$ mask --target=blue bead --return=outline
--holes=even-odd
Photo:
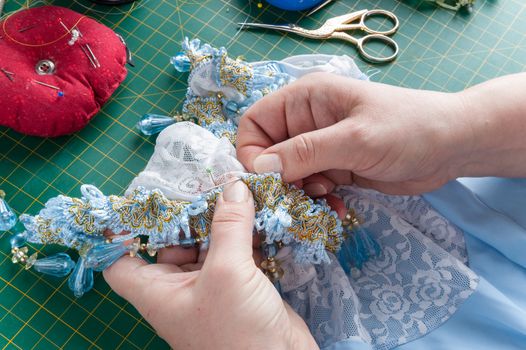
[[[168,116],[164,116],[153,114],[145,114],[137,124],[137,129],[143,133],[143,134],[148,136],[156,134],[160,132],[169,126],[176,122],[174,118]]]
[[[191,67],[191,63],[189,59],[185,54],[185,53],[181,52],[176,55],[176,56],[171,58],[170,62],[174,65],[175,69],[180,72],[186,72],[190,71]]]
[[[84,293],[88,291],[92,288],[94,283],[93,270],[85,266],[85,260],[80,256],[79,259],[73,271],[68,280],[68,284],[69,288],[74,292],[75,297],[80,298]]]
[[[108,244],[103,244],[96,246],[89,250],[86,256],[86,267],[91,268],[95,271],[103,271],[109,267],[127,252],[127,248],[124,244],[120,243],[112,243]]]
[[[17,217],[13,211],[11,209],[5,200],[0,196],[0,231],[6,231],[11,229],[15,225],[17,221]]]
[[[25,245],[27,241],[25,235],[21,233],[14,235],[10,240],[11,249],[12,248],[17,248],[21,247]]]
[[[75,266],[75,264],[67,253],[59,253],[49,257],[36,260],[33,266],[34,270],[41,273],[57,277],[63,277],[69,274]]]
[[[226,104],[225,108],[229,111],[236,113],[238,111],[239,107],[236,102],[230,101]]]

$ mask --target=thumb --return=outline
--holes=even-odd
[[[251,193],[245,184],[241,181],[235,181],[237,182],[226,185],[222,194],[218,199],[216,203],[211,229],[211,234],[209,251],[202,269],[208,269],[220,266],[228,268],[249,262],[253,262],[253,254],[252,247],[255,210]]]
[[[332,169],[350,169],[350,138],[343,121],[328,127],[298,135],[268,148],[254,160],[253,167],[256,173],[277,172],[281,174],[284,181],[289,182],[297,181],[313,174]]]

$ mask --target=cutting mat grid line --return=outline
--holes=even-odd
[[[363,71],[378,70],[373,80],[406,87],[453,92],[501,75],[524,71],[526,67],[526,5],[520,0],[478,0],[473,14],[466,16],[443,10],[417,0],[340,0],[307,19],[302,14],[283,11],[268,5],[258,8],[256,0],[141,0],[134,11],[117,16],[106,7],[92,5],[86,0],[49,0],[45,3],[66,6],[93,17],[123,35],[134,55],[137,67],[129,69],[128,77],[99,114],[85,129],[73,135],[54,139],[42,139],[21,135],[6,128],[0,128],[0,186],[7,194],[9,202],[17,213],[37,213],[48,199],[59,194],[78,196],[80,184],[89,183],[96,185],[105,193],[121,194],[133,177],[144,168],[153,150],[155,138],[141,136],[134,125],[144,113],[153,113],[171,115],[180,110],[186,91],[186,74],[177,73],[169,63],[169,58],[180,51],[180,42],[185,37],[198,38],[215,46],[225,45],[232,56],[252,61],[284,58],[290,55],[316,53],[356,56],[356,50],[348,44],[336,41],[319,41],[267,31],[239,31],[236,23],[247,21],[272,22],[300,22],[307,28],[319,27],[327,18],[364,8],[380,8],[394,11],[401,21],[401,28],[394,37],[401,47],[400,57],[392,64],[376,67],[357,59],[357,63]],[[12,264],[9,255],[9,232],[0,236],[0,349],[169,349],[155,332],[130,305],[111,291],[99,273],[96,277],[94,290],[80,299],[75,299],[68,289],[66,280],[49,278]],[[30,249],[44,256],[60,251],[57,247],[42,247],[30,245]],[[21,8],[26,1],[9,0],[5,6],[7,11]],[[369,48],[375,53],[386,53],[385,47],[373,45]],[[90,9],[110,11],[105,14],[84,9],[75,2],[81,2]],[[384,25],[382,21],[371,19],[373,24]]]

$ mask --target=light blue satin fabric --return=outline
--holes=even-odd
[[[447,322],[437,329],[416,340],[395,348],[401,350],[419,350],[424,349],[437,350],[462,349],[493,350],[526,350],[526,179],[481,178],[483,179],[463,179],[451,182],[440,189],[424,196],[432,206],[464,231],[471,269],[480,276],[480,282],[476,291]],[[349,340],[331,345],[330,350],[369,349],[368,346],[358,341]]]

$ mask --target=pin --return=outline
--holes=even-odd
[[[95,63],[92,58],[91,58],[89,54],[84,46],[85,45],[81,45],[80,47],[81,49],[88,59],[93,67],[96,68],[97,68],[96,64]]]
[[[58,91],[62,90],[60,88],[53,85],[48,84],[40,81],[34,80],[32,80],[33,82],[43,86],[47,87],[57,90],[60,90]]]
[[[74,45],[77,40],[78,42],[79,37],[82,37],[82,33],[75,27],[70,30],[62,21],[59,21],[59,22],[66,31],[72,35],[71,39],[68,41],[68,45],[72,46]]]
[[[71,32],[64,23],[60,20],[59,22],[68,33],[69,33]]]
[[[94,54],[88,43],[81,45],[81,49],[87,57],[94,68],[99,68],[101,67],[100,63],[97,58]],[[71,30],[61,21],[59,21],[59,22],[67,32],[72,34],[71,40],[67,43],[71,46],[80,38],[78,37],[83,37],[83,36],[80,30],[76,27],[72,28]]]
[[[17,31],[21,33],[27,31],[36,27],[38,26],[35,24],[34,24],[20,29]]]
[[[85,46],[91,55],[93,60],[96,65],[97,68],[100,68],[100,64],[98,60],[91,49],[89,45],[90,44],[85,44]]]
[[[75,45],[76,40],[77,42],[80,36],[80,32],[76,29],[72,29],[71,33],[72,35],[71,39],[68,41],[68,45],[71,46]]]
[[[4,74],[11,82],[14,81],[13,75],[15,74],[13,73],[8,71],[3,68],[0,68],[0,69]]]

